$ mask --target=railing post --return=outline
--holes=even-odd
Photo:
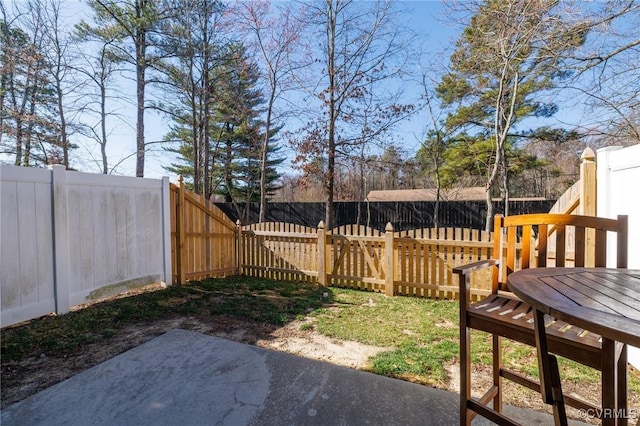
[[[326,263],[326,234],[324,222],[320,221],[317,227],[317,241],[318,263],[318,282],[321,286],[325,287],[327,286]]]
[[[388,296],[394,296],[394,275],[395,257],[394,230],[392,225],[389,221],[386,226],[385,231],[385,254],[384,258],[385,282],[385,294]]]
[[[184,184],[183,177],[179,176],[178,183],[179,181],[177,198],[176,219],[177,242],[176,245],[176,259],[178,264],[177,269],[177,274],[178,284],[185,284],[186,280],[185,271],[186,262],[185,255],[186,255],[184,247],[185,243],[184,226],[185,203],[184,192]]]
[[[237,219],[236,224],[236,266],[236,271],[237,275],[242,275],[243,253],[243,239],[241,223],[240,219]]]
[[[581,156],[580,177],[580,201],[578,213],[582,215],[593,216],[597,216],[597,203],[596,160],[596,156],[591,148],[586,148]],[[586,247],[595,247],[595,231],[589,228],[585,234],[585,241]],[[595,265],[595,250],[587,250],[585,257],[585,266],[591,266]]]
[[[582,154],[581,158],[580,175],[580,180],[581,184],[580,191],[580,207],[579,211],[581,215],[596,216],[597,212],[596,208],[597,204],[596,181],[596,156],[591,148],[586,148]]]

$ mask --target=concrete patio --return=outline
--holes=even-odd
[[[239,343],[194,332],[176,329],[2,410],[0,418],[2,426],[17,425],[298,425],[458,425],[458,395],[445,391]],[[508,406],[507,413],[525,425],[552,425],[552,416]],[[482,425],[491,423],[478,418],[473,424]]]

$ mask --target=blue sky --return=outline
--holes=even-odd
[[[411,10],[407,24],[418,34],[424,43],[424,52],[427,56],[444,52],[450,41],[455,40],[459,28],[452,25],[447,25],[440,21],[441,4],[437,1],[401,1],[397,4],[400,9]],[[107,148],[111,165],[132,154],[135,148],[135,106],[123,104],[120,111],[129,118],[129,124],[119,124],[113,128]],[[410,154],[417,150],[425,132],[424,117],[416,116],[398,128],[398,135],[403,141],[402,145]],[[169,174],[163,169],[163,165],[176,160],[159,150],[152,149],[146,154],[145,177],[156,178],[169,175],[173,182],[178,178]],[[83,171],[99,172],[98,162],[93,160],[99,158],[98,147],[90,142],[80,142],[81,148],[75,153],[74,166]],[[152,111],[147,111],[145,118],[145,141],[160,141],[168,130],[167,119]],[[64,14],[71,24],[85,18],[89,12],[87,5],[77,0],[66,0]],[[135,157],[131,156],[114,172],[118,174],[135,175]],[[133,98],[135,88],[130,82],[130,93]],[[291,150],[285,146],[285,151]],[[293,152],[289,157],[294,157]]]
[[[398,1],[397,6],[404,10],[408,10],[406,25],[410,32],[414,32],[421,42],[421,51],[423,58],[414,58],[424,63],[429,62],[439,64],[440,71],[446,67],[451,47],[462,29],[459,25],[445,21],[442,6],[439,1]],[[135,149],[135,107],[132,102],[134,97],[134,87],[132,82],[124,84],[131,88],[126,90],[130,96],[127,102],[122,102],[121,113],[129,119],[127,124],[122,123],[113,127],[108,148],[109,160],[111,165],[130,155],[114,173],[134,176],[135,158],[132,154]],[[413,154],[419,147],[430,121],[426,112],[422,112],[397,128],[397,140],[408,154]],[[99,156],[97,145],[87,142],[80,141],[80,147],[74,155],[73,166],[83,171],[98,172],[99,168],[96,161],[92,160],[92,155],[96,160]],[[168,129],[167,119],[152,111],[146,113],[145,135],[147,142],[161,140]],[[145,177],[157,178],[168,174],[161,166],[175,160],[156,149],[148,152],[146,158]],[[66,0],[64,14],[70,25],[85,17],[90,12],[86,5],[78,0]],[[571,107],[560,110],[556,117],[558,121],[577,122],[582,118],[580,108]],[[409,91],[413,96],[422,89],[417,87]],[[556,98],[569,106],[569,99]],[[148,98],[154,93],[151,87]],[[16,2],[9,1],[9,7]],[[171,176],[172,181],[176,180],[176,176]],[[285,146],[286,151],[291,150]]]

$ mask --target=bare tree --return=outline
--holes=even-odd
[[[61,4],[59,0],[33,0],[29,3],[33,15],[40,15],[39,24],[43,26],[45,45],[43,52],[47,60],[50,78],[55,94],[57,106],[56,112],[59,138],[59,145],[62,149],[62,164],[69,168],[69,151],[71,146],[70,137],[72,126],[69,121],[69,111],[72,107],[69,94],[76,92],[75,79],[75,71],[71,64],[73,60],[73,46],[71,42],[67,23],[61,15]]]
[[[438,84],[429,76],[435,76],[439,74],[433,67],[421,68],[419,84],[423,92],[422,99],[424,103],[424,110],[427,115],[426,134],[422,143],[416,154],[416,159],[423,173],[427,173],[432,174],[436,192],[436,197],[433,214],[433,222],[435,227],[439,227],[439,212],[441,197],[441,191],[443,187],[442,170],[445,161],[444,156],[446,151],[448,140],[456,130],[455,128],[448,128],[445,124],[445,120],[444,111],[438,103],[435,88]]]
[[[98,35],[102,26],[118,30],[123,38],[130,40],[130,45],[120,45],[119,52],[120,59],[131,64],[135,67],[136,92],[136,177],[144,177],[145,150],[146,151],[144,126],[145,106],[145,98],[147,79],[146,74],[150,66],[154,62],[149,53],[151,42],[151,35],[161,18],[157,2],[150,0],[125,0],[121,1],[109,0],[89,0],[89,4],[95,13],[95,20],[97,24],[93,31]],[[133,47],[133,52],[129,49]]]
[[[320,101],[318,109],[323,114],[305,125],[303,137],[296,138],[292,141],[298,151],[297,161],[307,173],[316,172],[320,167],[324,172],[326,203],[325,225],[330,229],[333,223],[333,205],[335,189],[337,158],[357,154],[357,147],[368,142],[391,128],[390,116],[406,113],[410,106],[395,104],[396,98],[390,94],[390,81],[402,74],[402,63],[400,59],[406,51],[406,47],[390,1],[360,2],[349,0],[326,0],[306,5],[312,22],[317,30],[311,34],[310,46],[321,42],[321,51],[312,54],[311,76],[305,80],[304,85],[308,93]],[[372,119],[365,128],[357,115],[359,101],[365,99],[368,95],[375,96],[379,123]],[[363,129],[366,134],[363,139]]]
[[[285,91],[291,88],[293,67],[291,66],[290,55],[297,45],[301,28],[301,21],[296,19],[290,6],[274,12],[270,2],[252,0],[239,2],[239,6],[233,20],[238,24],[240,29],[250,34],[251,46],[257,50],[258,55],[261,59],[262,68],[266,82],[266,116],[264,120],[264,132],[260,155],[260,199],[259,222],[264,222],[266,213],[268,192],[267,187],[268,154],[270,150],[270,141],[272,137],[274,124],[277,118],[275,109],[276,103]]]
[[[597,3],[581,16],[590,29],[586,42],[578,51],[566,58],[565,67],[574,72],[574,77],[562,90],[568,91],[577,103],[588,108],[584,119],[577,125],[581,131],[597,138],[605,144],[629,144],[640,143],[640,68],[638,64],[640,56],[640,3],[632,0]]]
[[[118,116],[108,105],[111,98],[110,92],[114,89],[114,80],[117,73],[124,70],[118,67],[119,62],[114,45],[118,38],[117,31],[103,27],[100,34],[95,34],[91,27],[83,23],[76,26],[76,36],[79,40],[96,44],[95,52],[82,54],[84,62],[77,68],[78,72],[85,76],[89,82],[83,87],[84,96],[82,102],[81,110],[85,118],[85,126],[80,126],[80,132],[98,144],[100,149],[100,157],[99,162],[102,174],[108,174],[116,165],[109,166],[109,161],[107,153],[109,117]],[[94,122],[94,117],[98,117],[94,124],[86,124],[89,121]]]

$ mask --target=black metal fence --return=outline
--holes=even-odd
[[[334,202],[334,226],[353,224],[363,225],[383,231],[388,222],[392,223],[396,231],[434,227],[434,216],[435,202]],[[486,218],[486,203],[482,201],[448,202],[440,202],[438,219],[440,227],[457,227],[484,230]],[[325,218],[325,203],[281,202],[268,204],[266,215],[266,222],[283,222],[315,227]],[[509,215],[548,212],[554,204],[555,200],[541,200],[521,201],[509,201]],[[243,202],[238,204],[241,211],[247,211],[247,216],[241,219],[242,224],[257,223],[259,215],[259,203],[250,203],[247,207]],[[232,203],[214,203],[220,208],[235,222],[239,217]],[[494,213],[504,213],[504,202],[496,201],[494,205]]]

